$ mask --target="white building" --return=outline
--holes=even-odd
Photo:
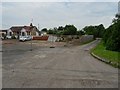
[[[8,31],[7,29],[7,38],[12,38],[13,35],[15,38],[19,38],[19,36],[28,36],[26,35],[39,36],[40,35],[40,31],[38,30],[36,26],[31,26],[32,24],[29,26],[15,26],[11,27]]]

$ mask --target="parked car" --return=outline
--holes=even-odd
[[[26,40],[28,41],[33,39],[32,38],[31,36],[26,36]]]
[[[13,37],[11,36],[6,36],[7,39],[11,39]]]
[[[27,41],[32,40],[32,37],[30,36],[20,36],[19,39],[19,41]]]
[[[2,36],[0,37],[2,41],[3,40],[6,39]]]

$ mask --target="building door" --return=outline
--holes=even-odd
[[[9,32],[9,35],[12,36],[12,32]]]
[[[17,32],[17,39],[19,39],[20,33],[21,32]]]
[[[22,32],[22,36],[25,36],[25,34],[26,33]]]

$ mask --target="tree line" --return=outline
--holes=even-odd
[[[61,35],[86,35],[84,34],[89,35],[93,35],[95,40],[97,38],[102,38],[105,46],[107,51],[108,50],[116,51],[120,52],[120,47],[119,49],[120,43],[120,15],[116,14],[115,18],[113,19],[112,23],[109,27],[105,29],[104,25],[102,24],[94,26],[90,25],[91,26],[86,26],[81,30],[77,30],[77,28],[73,25],[66,25],[65,27],[61,26],[57,27],[59,28],[56,27],[52,29],[47,30],[47,28],[43,28],[41,31],[47,32],[48,34]]]
[[[48,34],[61,35],[84,35],[85,34],[84,31],[80,30],[76,30],[78,29],[73,25],[66,25],[65,27],[61,26],[57,27],[59,28],[56,27],[52,29],[51,27],[49,30],[47,28],[43,28],[41,31],[47,32]]]
[[[118,14],[116,14],[114,19],[113,19],[112,23],[109,27],[105,29],[103,25],[104,24],[101,24],[97,26],[87,26],[82,29],[85,31],[85,34],[92,35],[94,35],[94,38],[102,38],[103,41],[105,46],[106,50],[116,51],[120,52],[120,47],[119,49],[120,43],[120,15]]]
[[[66,25],[65,27],[61,26],[57,27],[59,28],[55,27],[52,29],[51,27],[49,30],[46,28],[44,28],[40,31],[47,32],[48,34],[61,35],[86,35],[84,34],[89,35],[93,35],[95,39],[96,38],[102,38],[103,36],[103,32],[104,34],[105,29],[103,25],[104,24],[99,24],[101,25],[93,26],[85,26],[83,29],[79,30],[73,25]]]
[[[117,51],[120,52],[120,47],[119,49],[120,45],[120,15],[116,14],[116,15],[112,22],[112,25],[111,25],[106,29],[104,33],[103,40],[107,50]]]

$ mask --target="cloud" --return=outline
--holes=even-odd
[[[3,2],[118,2],[120,0],[0,0]]]
[[[112,20],[112,19],[117,12],[117,4],[116,2],[112,3],[108,2],[100,2],[102,3],[94,2],[25,2],[3,2],[2,8],[3,12],[2,17],[3,15],[2,21],[3,19],[3,23],[2,23],[4,28],[8,28],[14,25],[29,25],[31,21],[32,17],[33,19],[33,24],[37,26],[39,23],[41,29],[45,27],[50,28],[61,26],[59,25],[73,24],[79,29],[80,29],[87,25],[94,25],[103,23],[106,27],[109,26]]]
[[[1,12],[0,17],[0,29],[2,29],[2,3],[0,1],[0,14]]]

